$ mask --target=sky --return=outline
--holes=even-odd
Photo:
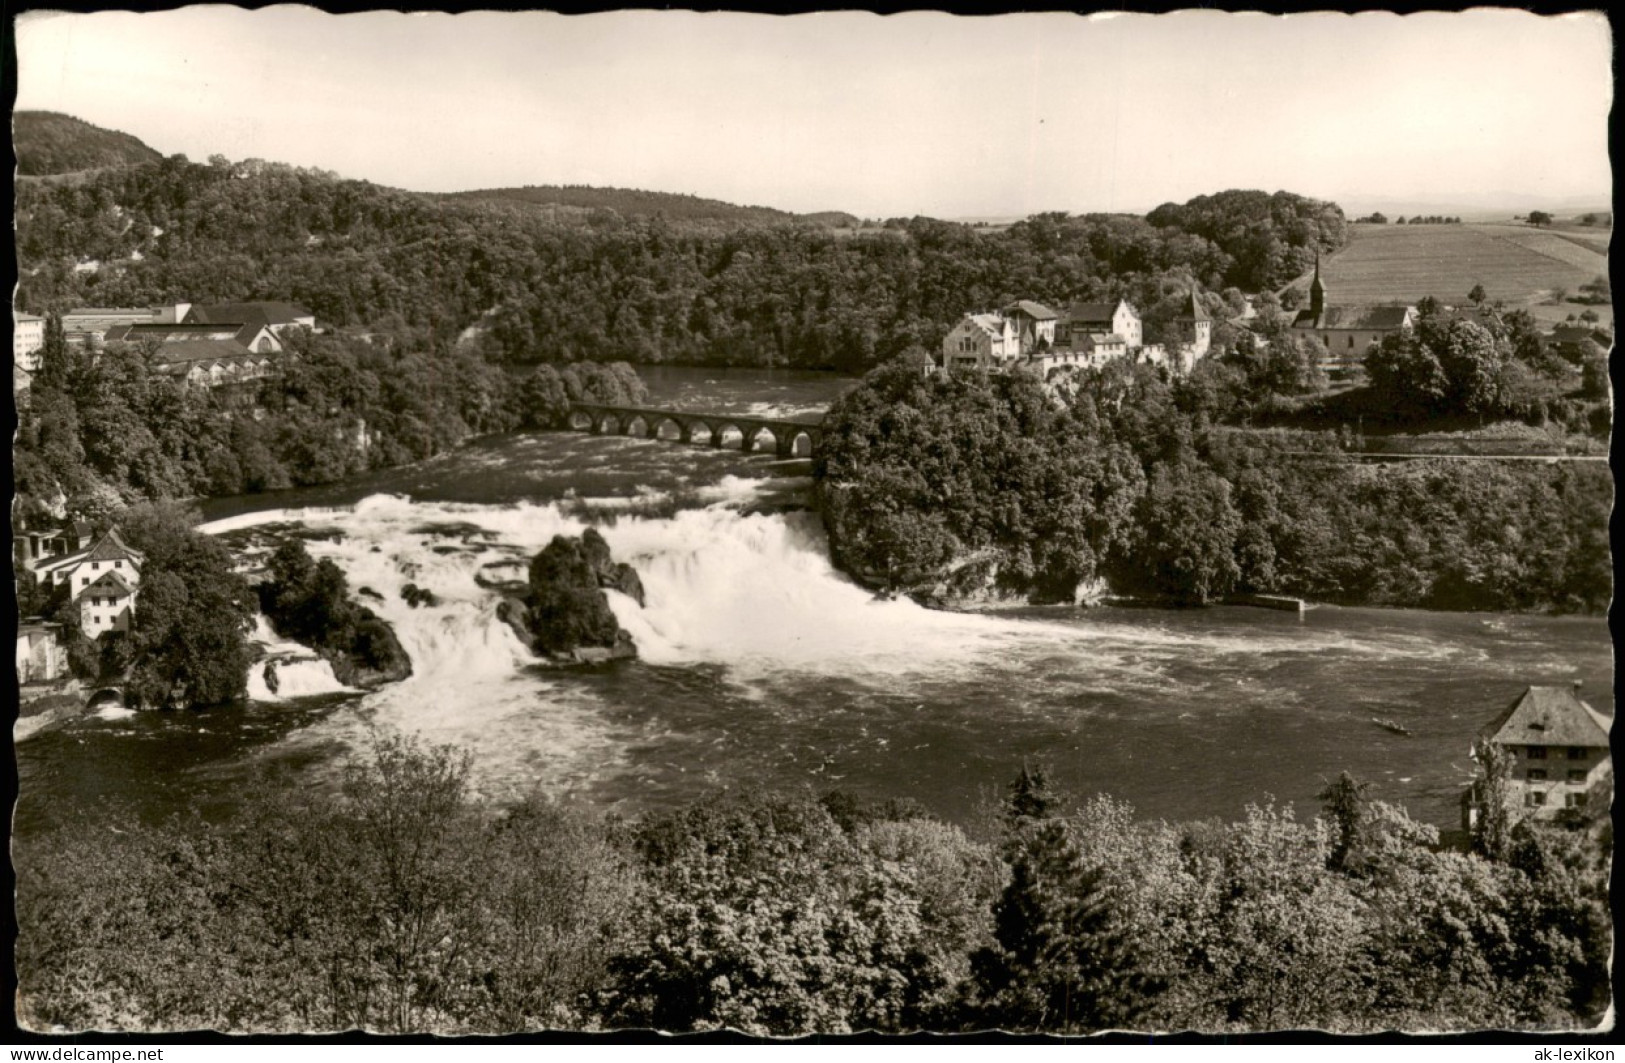
[[[842,210],[863,216],[1008,217],[1043,211],[1136,211],[1230,188],[1280,189],[1336,200],[1348,209],[1399,201],[1506,206],[1573,198],[1604,207],[1612,184],[1605,137],[1612,92],[1610,28],[1601,14],[1544,17],[1507,9],[1428,14],[1235,15],[1209,11],[1118,16],[823,13],[790,17],[665,11],[327,15],[308,8],[203,6],[158,13],[24,14],[17,23],[18,108],[59,111],[136,136],[163,153],[281,161],[423,192],[529,185],[584,184],[676,192],[795,211]]]

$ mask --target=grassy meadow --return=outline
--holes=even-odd
[[[1578,303],[1552,301],[1559,289],[1574,298],[1582,285],[1607,272],[1607,244],[1612,230],[1565,225],[1539,229],[1516,223],[1469,223],[1450,225],[1353,225],[1351,243],[1321,264],[1331,303],[1346,304],[1414,302],[1430,294],[1446,303],[1462,303],[1474,284],[1482,284],[1490,300],[1502,300],[1510,307],[1524,307],[1545,323],[1555,323],[1586,308]],[[1612,307],[1594,306],[1602,321],[1612,323]],[[1293,284],[1306,290],[1310,279],[1307,273]]]

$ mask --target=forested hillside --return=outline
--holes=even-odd
[[[997,233],[925,218],[889,221],[883,230],[841,234],[809,226],[731,226],[594,211],[565,225],[524,204],[430,197],[264,162],[192,164],[178,157],[142,166],[98,172],[72,185],[27,184],[18,191],[17,213],[22,309],[38,313],[80,306],[274,299],[304,304],[330,325],[409,326],[439,347],[483,320],[485,356],[499,362],[598,360],[867,369],[917,344],[932,350],[959,315],[1026,296],[1061,306],[1073,300],[1128,297],[1142,308],[1152,342],[1187,289],[1261,288],[1282,284],[1345,239],[1342,213],[1336,206],[1283,193],[1226,193],[1200,211],[1201,236],[1164,217],[1160,224],[1122,215],[1039,215]]]
[[[24,110],[13,113],[14,151],[18,160],[18,172],[25,176],[55,175],[106,167],[139,165],[160,161],[162,155],[131,135],[100,128],[70,116],[53,112]]]
[[[718,223],[736,225],[772,224],[855,225],[860,219],[842,212],[823,212],[811,215],[799,215],[770,207],[738,205],[691,195],[616,188],[544,185],[480,190],[447,194],[445,199],[469,202],[491,201],[520,203],[539,208],[559,207],[578,213],[600,210],[613,212],[624,217],[663,216],[673,221]]]

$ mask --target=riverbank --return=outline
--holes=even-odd
[[[13,729],[14,742],[22,742],[46,730],[87,714],[89,689],[77,679],[67,679],[48,683],[22,684],[18,690],[18,717]]]

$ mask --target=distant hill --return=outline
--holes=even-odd
[[[438,198],[466,201],[489,201],[518,204],[569,215],[595,210],[609,210],[626,217],[663,215],[673,221],[718,222],[732,224],[801,224],[829,227],[854,226],[860,220],[849,213],[831,211],[800,215],[768,207],[742,206],[692,195],[613,188],[544,185],[481,190],[444,194]]]
[[[14,149],[18,159],[18,173],[27,176],[55,175],[111,167],[136,165],[160,161],[164,156],[129,134],[103,129],[68,115],[43,111],[16,111],[13,116]]]

